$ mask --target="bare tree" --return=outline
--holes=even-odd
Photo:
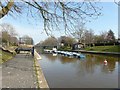
[[[9,36],[8,32],[4,31],[2,31],[2,42],[6,44],[8,45],[6,46],[9,46],[10,40],[10,34]]]
[[[106,31],[102,31],[100,34],[102,44],[103,43],[105,43],[107,39],[107,32]]]
[[[73,38],[69,36],[62,36],[58,38],[58,41],[61,45],[63,42],[64,46],[68,46],[71,47],[75,42],[76,44],[76,40]]]
[[[24,35],[24,36],[20,38],[20,43],[28,45],[33,45],[34,41],[33,43],[33,38],[27,35]]]
[[[48,38],[44,40],[41,44],[43,46],[57,46],[58,44],[58,42],[56,38],[54,37],[48,37]]]
[[[74,31],[76,32],[72,33],[73,36],[77,39],[78,39],[78,42],[83,43],[85,36],[85,32],[86,30],[84,26],[84,23],[78,23],[76,26]]]
[[[2,40],[6,42],[9,47],[9,43],[13,43],[15,42],[14,41],[10,39],[13,39],[14,36],[14,39],[17,35],[17,34],[14,27],[10,24],[6,23],[1,23],[3,24],[0,24],[2,35]],[[13,41],[13,42],[12,42],[12,41]]]
[[[105,36],[107,36],[107,32],[106,31],[102,31],[102,33],[101,31],[99,35],[94,35],[94,43],[99,43],[97,44],[104,43],[104,46],[107,41],[107,37]]]
[[[86,44],[90,45],[94,43],[94,33],[92,29],[88,30],[87,31],[86,29],[84,38],[85,40],[85,44]]]
[[[11,24],[7,23],[4,23],[0,24],[0,26],[3,28],[0,30],[8,32],[8,34],[9,34],[13,37],[17,36],[18,35],[15,29]]]
[[[18,5],[18,2],[14,2],[14,0],[6,0],[7,5],[5,7],[1,1],[0,4],[2,5],[0,5],[2,9],[0,11],[1,12],[0,15],[1,16],[0,18],[4,17],[8,12],[12,14],[10,15],[13,15],[14,11],[17,12],[22,13],[22,9],[24,8],[26,12],[32,16],[32,17],[36,18],[40,17],[42,21],[43,19],[44,25],[44,30],[45,30],[47,34],[51,34],[49,33],[55,30],[60,30],[60,27],[63,26],[64,26],[65,33],[70,34],[72,33],[76,23],[80,22],[78,21],[82,21],[86,22],[90,20],[92,18],[96,18],[101,15],[100,10],[102,9],[98,6],[97,2],[89,2],[91,1],[85,2],[87,1],[81,2],[64,2],[61,0],[56,1],[52,2],[49,2],[49,0],[46,0],[46,2],[38,2],[35,0],[20,0],[22,1],[21,5]],[[31,19],[30,17],[29,19]],[[23,11],[24,13],[24,10]]]

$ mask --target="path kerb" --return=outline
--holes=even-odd
[[[38,81],[38,87],[41,88],[45,88],[49,89],[49,87],[44,75],[42,71],[42,68],[41,68],[39,63],[38,60],[42,59],[40,55],[38,54],[36,50],[34,50],[34,55],[35,59],[34,60],[35,64],[35,68]]]

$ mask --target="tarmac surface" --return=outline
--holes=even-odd
[[[37,81],[35,73],[34,66],[33,67],[34,63],[34,59],[31,55],[21,54],[17,54],[12,60],[8,60],[8,61],[2,64],[2,88],[37,88]]]

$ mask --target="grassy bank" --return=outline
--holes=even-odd
[[[10,53],[0,50],[0,64],[2,64],[3,62],[7,62],[6,61],[11,59],[14,55]]]
[[[89,47],[85,48],[85,50],[90,51],[98,51],[111,52],[120,52],[120,46],[116,45],[118,46],[99,46]]]

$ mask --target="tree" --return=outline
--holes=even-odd
[[[69,36],[62,36],[58,39],[59,41],[59,43],[63,43],[65,47],[66,46],[67,46],[71,47],[75,42],[76,44],[76,40],[73,38]]]
[[[32,37],[28,36],[29,35],[24,35],[24,36],[20,38],[20,44],[33,45],[34,43]]]
[[[4,31],[5,31],[9,33],[10,35],[15,37],[16,35],[17,37],[17,33],[14,27],[12,27],[14,26],[8,23],[3,23],[1,24],[0,25],[0,26],[3,32]]]
[[[73,38],[69,36],[67,37],[66,38],[66,42],[69,47],[71,47],[75,42],[76,44],[76,40]]]
[[[92,29],[88,30],[86,30],[85,33],[84,40],[85,44],[89,44],[90,45],[94,43],[94,33]]]
[[[4,31],[2,31],[2,42],[7,44],[7,46],[9,46],[10,40],[10,34],[9,36],[8,32]]]
[[[43,46],[57,46],[58,44],[58,42],[56,38],[54,37],[48,37],[48,38],[44,40],[41,44]]]
[[[114,34],[112,30],[109,30],[107,34],[107,38],[106,36],[108,42],[114,43],[115,42],[115,38]]]
[[[2,35],[2,42],[6,43],[8,47],[10,43],[11,44],[18,42],[17,41],[17,40],[11,40],[16,38],[17,39],[16,37],[17,35],[17,34],[14,28],[11,24],[5,23],[1,23],[3,24],[0,24]],[[14,38],[13,39],[13,37],[14,37]]]
[[[108,41],[106,40],[107,32],[105,31],[103,31],[99,34],[101,35],[95,35],[94,38],[94,43],[104,43],[104,44]]]
[[[100,35],[94,35],[94,43],[100,43],[101,41],[102,40]]]
[[[0,5],[2,9],[0,11],[0,18],[1,18],[8,14],[9,10],[10,11],[14,4],[14,0],[10,0],[7,4],[6,6],[3,6],[2,2],[0,0]]]
[[[77,40],[78,38],[78,42],[83,43],[84,41],[85,32],[84,23],[78,23],[78,24],[75,29],[76,29],[74,33],[71,34],[74,36]]]
[[[91,18],[96,18],[101,15],[100,10],[102,9],[98,6],[97,2],[79,2],[63,2],[63,0],[60,0],[52,2],[47,1],[45,2],[38,2],[35,0],[29,1],[31,0],[21,0],[22,3],[14,2],[14,0],[6,0],[6,2],[4,1],[0,1],[0,8],[1,6],[0,14],[0,18],[1,18],[8,14],[13,15],[15,15],[14,12],[22,13],[22,11],[26,13],[27,10],[28,12],[27,17],[30,17],[29,19],[31,19],[31,17],[37,18],[40,17],[41,19],[44,23],[44,29],[48,35],[49,33],[50,35],[49,31],[60,30],[60,27],[63,26],[64,26],[65,33],[71,34],[72,33],[76,23],[80,22],[78,21],[82,21],[86,22],[91,20]],[[37,14],[34,13],[38,12],[37,13]]]

